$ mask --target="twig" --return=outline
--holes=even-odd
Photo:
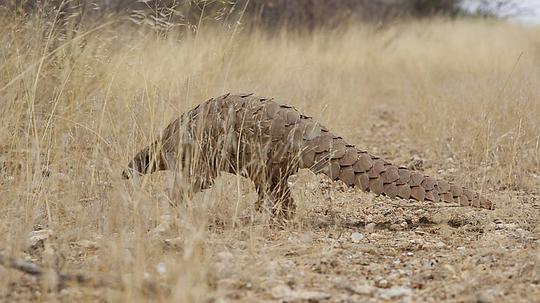
[[[81,273],[76,274],[60,273],[56,273],[58,280],[58,288],[61,289],[66,287],[70,283],[75,283],[81,285],[100,287],[104,287],[116,289],[123,289],[124,287],[120,281],[109,278],[100,278],[94,277]],[[10,257],[0,254],[0,265],[9,268],[14,269],[41,279],[47,272],[47,270],[40,266],[31,262],[26,261],[22,259]]]
[[[38,266],[30,262],[21,259],[17,259],[0,254],[0,265],[4,266],[5,267],[15,269],[31,275],[38,276],[44,275],[43,274],[43,270]]]

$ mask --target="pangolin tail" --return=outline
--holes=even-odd
[[[456,203],[463,206],[469,206],[488,209],[494,209],[494,203],[478,193],[474,191],[456,184],[428,176],[416,171],[411,170],[405,167],[398,167],[378,157],[356,148],[351,145],[347,145],[341,150],[337,149],[328,153],[326,161],[318,161],[324,165],[315,164],[310,168],[315,172],[322,172],[334,180],[340,180],[349,186],[358,187],[364,191],[372,192],[378,195],[382,194],[392,198],[399,197],[403,199],[412,199],[420,201],[426,201]],[[323,154],[315,154],[315,160],[324,158]]]

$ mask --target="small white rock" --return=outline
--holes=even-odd
[[[372,232],[370,231],[374,231],[376,226],[376,224],[374,223],[368,223],[366,226],[366,230]]]
[[[351,240],[356,243],[362,240],[363,238],[364,240],[364,235],[361,233],[357,232],[353,232],[351,235]]]
[[[288,286],[284,285],[279,285],[272,288],[271,292],[272,296],[276,299],[281,299],[285,301],[315,301],[315,302],[328,299],[332,296],[329,294],[317,291],[301,290],[291,290]]]
[[[220,262],[224,262],[227,263],[231,262],[234,258],[234,256],[231,252],[227,251],[222,251],[217,253],[217,256]]]
[[[290,293],[292,291],[288,286],[284,285],[277,285],[271,289],[271,294],[273,298],[278,299],[287,297]]]
[[[407,287],[396,287],[387,289],[381,290],[379,290],[379,296],[384,299],[396,299],[398,298],[412,296],[413,293],[411,288]]]
[[[444,242],[440,241],[436,243],[435,246],[437,248],[441,249],[446,247],[446,244]]]
[[[390,283],[385,279],[381,279],[381,280],[375,282],[377,283],[375,283],[377,287],[382,288],[386,288],[390,287]]]
[[[368,285],[354,285],[356,286],[352,286],[351,291],[359,295],[369,295],[373,294],[376,290],[376,288],[372,286]]]
[[[310,233],[303,233],[298,237],[298,241],[303,244],[312,244],[313,242],[313,235]]]
[[[166,265],[162,262],[161,262],[156,265],[156,272],[157,272],[162,275],[166,273],[167,271]]]

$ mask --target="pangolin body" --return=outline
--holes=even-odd
[[[419,172],[396,166],[378,157],[357,148],[329,130],[311,117],[301,113],[291,106],[279,103],[270,98],[264,98],[249,94],[228,94],[209,100],[195,107],[168,125],[159,139],[138,153],[129,164],[123,176],[128,177],[135,173],[145,174],[158,170],[175,169],[185,173],[195,191],[209,187],[221,171],[241,174],[253,180],[261,199],[269,197],[286,209],[292,204],[286,179],[301,168],[307,168],[316,173],[322,173],[334,180],[340,180],[349,186],[394,198],[450,202],[466,206],[494,209],[494,204],[476,192],[446,181],[423,175]]]

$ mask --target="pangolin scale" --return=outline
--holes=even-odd
[[[294,107],[276,102],[273,98],[258,97],[252,94],[227,94],[207,101],[187,112],[167,126],[159,139],[136,154],[123,174],[127,179],[135,173],[144,174],[167,169],[179,171],[189,178],[190,190],[194,192],[209,187],[221,171],[243,174],[254,182],[261,201],[268,197],[275,202],[272,207],[287,210],[293,205],[286,179],[301,168],[307,168],[316,173],[324,174],[333,180],[340,180],[350,187],[358,187],[362,190],[394,198],[425,200],[436,202],[442,201],[466,206],[493,209],[494,203],[474,191],[446,181],[423,175],[419,172],[395,165],[355,147],[310,117],[297,111]]]

